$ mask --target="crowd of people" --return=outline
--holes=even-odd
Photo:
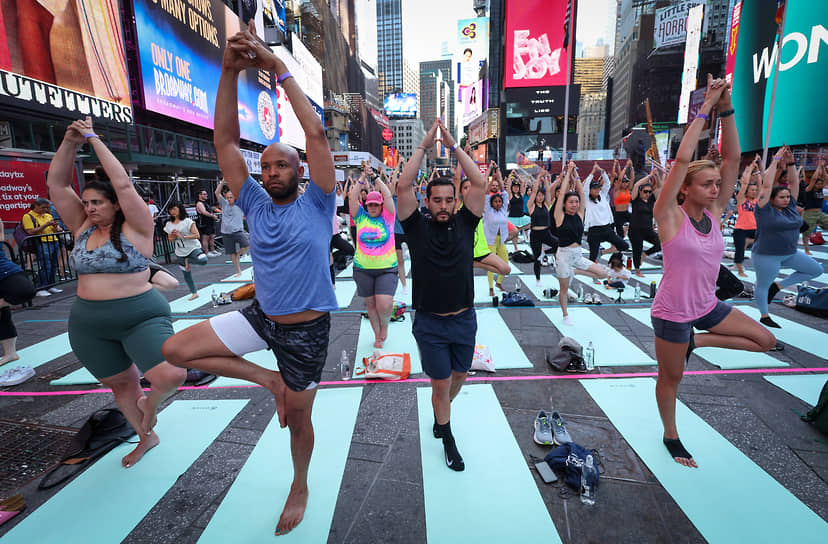
[[[758,159],[747,165],[736,190],[741,154],[727,82],[709,77],[705,100],[682,140],[673,165],[637,178],[631,162],[606,172],[596,162],[584,180],[571,160],[556,177],[543,169],[532,179],[512,172],[505,181],[494,163],[486,175],[437,119],[406,163],[386,176],[368,167],[338,184],[325,131],[318,115],[281,59],[261,43],[251,26],[228,39],[216,98],[214,142],[224,178],[213,191],[220,208],[224,250],[241,276],[240,257],[250,250],[257,292],[253,303],[173,333],[168,301],[156,288],[175,288],[177,281],[162,270],[153,272],[154,217],[122,166],[96,134],[90,117],[71,123],[52,162],[47,186],[63,227],[47,212],[48,202],[35,201],[24,227],[29,234],[52,235],[64,228],[76,240],[68,258],[79,282],[68,325],[70,344],[81,363],[112,393],[140,440],[121,463],[130,468],[161,440],[154,431],[157,407],[183,383],[187,367],[250,381],[272,391],[279,423],[290,430],[294,473],[291,488],[275,532],[284,535],[301,522],[309,497],[307,477],[315,437],[310,413],[327,358],[332,312],[337,310],[334,261],[353,258],[353,277],[368,314],[376,350],[385,347],[398,281],[407,290],[405,256],[409,256],[414,313],[412,331],[432,392],[433,436],[441,442],[447,468],[461,472],[466,465],[451,428],[451,408],[468,375],[476,344],[477,321],[474,306],[474,267],[486,270],[492,296],[511,272],[507,243],[529,242],[535,279],[541,285],[543,267],[554,268],[564,325],[575,326],[568,313],[570,285],[577,273],[614,288],[641,274],[642,258],[662,253],[664,273],[651,309],[658,371],[656,398],[664,429],[663,443],[677,463],[697,466],[679,437],[675,419],[676,393],[692,350],[709,346],[764,352],[776,347],[767,305],[780,290],[822,274],[823,266],[796,246],[804,221],[797,204],[800,188],[792,152],[782,147],[766,170]],[[295,148],[273,143],[261,153],[261,185],[250,174],[240,149],[237,90],[238,73],[251,68],[272,71],[286,94],[306,135],[306,155],[310,181],[300,190],[304,169]],[[204,190],[198,196],[195,222],[180,201],[168,202],[164,227],[192,299],[198,296],[191,269],[215,256],[216,211]],[[733,230],[735,269],[744,277],[745,249],[751,245],[761,323],[716,298],[716,283],[726,246],[721,223],[734,193],[738,218]],[[56,269],[44,265],[34,285],[22,269],[3,255],[0,259],[0,365],[16,359],[16,333],[8,306],[29,301],[38,287],[51,285]],[[823,159],[804,190],[805,236],[815,227],[826,228],[821,196],[827,170]],[[703,125],[715,109],[722,124],[721,162],[692,160]],[[81,145],[89,144],[101,162],[100,172],[77,193],[71,186],[73,164]],[[423,156],[439,141],[459,163],[450,175],[418,175]],[[249,362],[245,354],[269,348],[278,360],[278,371]],[[45,263],[52,263],[61,246],[46,236],[38,247]],[[785,279],[776,279],[781,266],[794,269]],[[146,395],[139,383],[142,374],[152,385]],[[632,267],[624,265],[624,253],[631,251]],[[612,253],[606,266],[599,257]]]

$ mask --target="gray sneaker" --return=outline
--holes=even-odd
[[[534,433],[533,438],[536,443],[542,445],[553,445],[554,441],[554,437],[551,423],[546,412],[542,410],[540,410],[534,422]]]
[[[557,411],[554,411],[551,416],[551,424],[554,437],[554,442],[559,445],[572,442],[572,440],[561,417]]]

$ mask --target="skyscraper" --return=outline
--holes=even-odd
[[[382,98],[387,94],[395,92],[402,92],[404,87],[403,78],[403,47],[402,24],[402,0],[377,0],[376,10],[377,18],[377,47],[378,61],[377,66],[379,82],[379,91]]]

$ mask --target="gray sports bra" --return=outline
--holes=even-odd
[[[120,237],[123,250],[127,257],[125,262],[117,262],[121,255],[109,239],[104,245],[90,251],[86,249],[87,242],[91,234],[98,227],[93,225],[79,236],[70,256],[70,267],[79,275],[102,273],[134,273],[148,269],[150,260],[135,248],[122,233]]]

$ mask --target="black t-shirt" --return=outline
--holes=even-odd
[[[530,217],[531,219],[531,227],[547,227],[551,225],[550,216],[550,211],[546,208],[545,204],[540,206],[536,205]]]
[[[451,313],[467,307],[472,307],[474,299],[473,264],[474,233],[480,219],[463,206],[446,224],[438,223],[426,217],[418,210],[401,222],[408,244],[412,251],[413,307],[418,310],[433,313]]]
[[[814,209],[821,209],[823,200],[823,195],[821,190],[819,191],[813,190],[811,191],[804,191],[803,204],[803,208],[807,210]]]
[[[641,199],[640,197],[632,200],[631,203],[632,211],[630,221],[630,229],[642,229],[651,228],[653,224],[653,211],[656,198],[652,193],[646,201]]]
[[[577,213],[571,215],[564,213],[563,220],[557,227],[557,236],[559,240],[559,247],[567,247],[575,243],[580,244],[583,236],[584,226],[583,221]]]
[[[520,217],[524,216],[524,201],[523,196],[519,195],[517,196],[512,196],[509,201],[508,214],[509,217]]]

